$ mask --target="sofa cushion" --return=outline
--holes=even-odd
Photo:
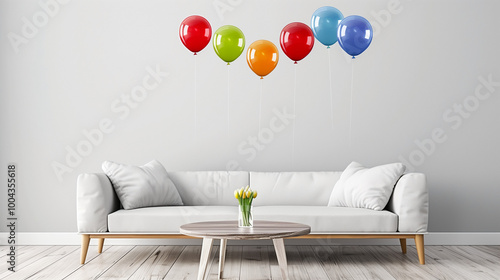
[[[329,233],[344,232],[348,233],[361,232],[397,232],[398,216],[388,211],[376,211],[368,209],[360,208],[332,207],[324,206],[263,206],[261,207],[254,207],[254,219],[294,222],[310,225],[312,233]]]
[[[305,205],[326,206],[334,185],[340,177],[341,172],[250,172],[250,180],[251,188],[258,191],[258,198],[254,200],[253,206],[286,205]]]
[[[249,177],[248,172],[240,171],[179,171],[175,172],[169,172],[169,175],[177,188],[184,204],[190,206],[201,206],[214,205],[237,206],[238,203],[233,194],[234,190],[249,185]]]
[[[179,233],[179,227],[184,224],[188,223],[213,220],[236,220],[238,215],[238,207],[236,206],[179,206],[157,207],[142,208],[130,210],[120,210],[110,214],[108,217],[108,225],[109,231],[118,233],[127,232],[147,233],[151,232],[155,233],[159,232],[166,233]]]
[[[324,233],[387,232],[397,232],[397,215],[388,211],[377,211],[360,208],[330,207],[324,206],[261,206],[253,208],[254,220],[266,220],[296,222],[311,225],[311,233]],[[170,207],[155,207],[116,211],[108,216],[109,230],[116,233],[179,233],[179,227],[184,224],[194,222],[216,220],[237,220],[238,206],[168,206]]]
[[[371,209],[376,210],[383,210],[387,204],[397,181],[403,174],[405,170],[405,166],[400,163],[387,164],[378,166],[371,168],[366,168],[355,161],[348,165],[335,185],[331,194],[328,206],[354,207]]]
[[[154,160],[142,166],[135,166],[116,163],[109,161],[103,162],[102,167],[103,171],[109,178],[124,209],[131,209],[143,207],[166,205],[184,205],[175,186],[169,177],[167,172],[160,162]]]

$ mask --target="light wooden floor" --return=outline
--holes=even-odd
[[[415,246],[408,246],[408,253],[403,256],[399,246],[286,246],[290,279],[380,279],[384,280],[397,279],[464,279],[471,280],[500,279],[500,246],[426,246],[426,265],[419,265]],[[17,249],[17,273],[7,271],[6,259],[7,247],[3,245],[0,249],[0,279],[131,279],[196,279],[201,246],[105,246],[102,254],[98,256],[96,246],[90,246],[86,265],[80,265],[80,246],[22,246]],[[272,246],[238,246],[228,245],[225,269],[225,279],[281,279],[276,257]],[[217,279],[218,246],[214,246],[211,256],[209,279]]]

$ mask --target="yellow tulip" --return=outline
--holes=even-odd
[[[249,198],[251,197],[251,192],[248,190],[246,194],[246,197]]]
[[[242,187],[239,191],[239,195],[241,198],[243,193],[243,189]]]
[[[256,198],[257,194],[257,191],[253,191],[253,198]]]
[[[238,199],[239,199],[239,194],[238,190],[235,190],[234,193],[235,198]]]

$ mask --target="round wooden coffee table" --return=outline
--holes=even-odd
[[[185,224],[180,227],[180,233],[190,236],[203,238],[203,242],[198,275],[198,280],[204,280],[205,276],[211,249],[214,239],[220,239],[219,270],[219,279],[222,279],[225,259],[226,247],[228,239],[240,240],[271,239],[273,242],[283,279],[288,279],[287,265],[286,256],[283,238],[295,236],[305,235],[310,233],[310,226],[297,223],[270,221],[262,221],[256,220],[253,227],[249,228],[238,227],[238,221],[213,221]]]

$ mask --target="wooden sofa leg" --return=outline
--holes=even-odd
[[[423,235],[419,234],[421,235],[415,235],[415,242],[418,256],[420,264],[425,264],[425,258],[424,243],[424,239]]]
[[[405,238],[401,238],[400,240],[401,250],[402,248],[402,253],[405,254],[407,253],[407,243]]]
[[[105,238],[99,238],[98,241],[98,252],[99,254],[102,253],[104,242]]]
[[[90,241],[90,235],[86,234],[83,234],[82,236],[81,253],[81,264],[84,264],[86,259],[86,256],[87,254]]]

